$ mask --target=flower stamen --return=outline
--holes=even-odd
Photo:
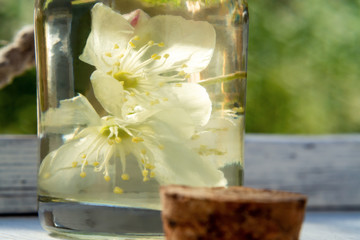
[[[114,193],[117,194],[122,194],[123,193],[123,189],[122,189],[119,187],[115,187],[113,190]]]
[[[157,99],[153,100],[150,102],[151,107],[152,106],[153,106],[157,104],[160,104],[160,101]]]
[[[127,174],[123,173],[121,176],[122,180],[126,181],[130,179],[130,176]]]
[[[109,182],[111,179],[109,175],[105,175],[104,177],[105,181]]]
[[[139,137],[133,137],[132,140],[132,142],[137,143],[142,142],[145,140],[143,138]]]
[[[136,48],[136,46],[133,42],[129,41],[129,45],[133,48]]]

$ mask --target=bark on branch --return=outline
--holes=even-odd
[[[35,64],[35,59],[34,36],[34,28],[31,26],[27,26],[18,32],[13,42],[4,47],[0,49],[0,89],[11,83],[13,78],[21,74],[26,70],[34,66]]]

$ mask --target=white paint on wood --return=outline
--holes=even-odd
[[[249,135],[246,137],[245,152],[245,185],[252,187],[256,187],[278,189],[298,192],[307,194],[309,198],[308,205],[311,208],[360,208],[360,135],[305,136],[263,135]]]
[[[27,217],[24,216],[20,217],[0,217],[0,239],[5,240],[51,240],[58,239],[52,237],[48,235],[46,231],[41,228],[39,221],[37,217],[29,216]]]
[[[36,212],[37,205],[36,202],[36,182],[38,154],[38,144],[36,136],[20,136],[12,135],[10,136],[1,136],[0,139],[0,213],[17,213]]]
[[[308,207],[313,208],[333,208],[337,209],[352,208],[360,209],[360,135],[301,136],[273,135],[259,135],[247,134],[245,144],[245,185],[252,187],[278,189],[303,193],[309,196]],[[36,211],[36,177],[38,162],[38,142],[35,136],[11,136],[0,136],[0,213],[27,213]]]
[[[307,212],[306,216],[305,221],[302,228],[300,240],[360,240],[360,212]]]

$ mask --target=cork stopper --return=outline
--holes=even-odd
[[[306,196],[294,193],[270,190],[241,187],[217,188],[207,188],[189,187],[174,185],[160,187],[160,193],[163,207],[162,216],[164,230],[167,240],[193,240],[197,239],[218,240],[238,239],[251,240],[298,240],[302,222],[303,222],[306,202]]]

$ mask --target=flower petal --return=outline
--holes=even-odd
[[[116,116],[121,116],[121,110],[123,106],[124,96],[123,87],[120,82],[108,75],[102,72],[103,71],[95,70],[91,76],[91,81],[93,88],[95,96],[100,103],[107,112],[112,114]]]
[[[173,85],[166,86],[161,89],[163,95],[167,97],[168,101],[163,104],[169,108],[182,108],[191,118],[195,126],[202,126],[206,124],[209,120],[212,109],[212,104],[206,89],[198,84],[194,83],[182,83],[180,87]]]
[[[45,157],[40,166],[38,181],[39,191],[43,193],[49,193],[53,196],[80,194],[83,189],[87,189],[98,181],[95,177],[90,177],[90,174],[94,172],[91,168],[84,171],[87,173],[86,179],[82,179],[80,176],[81,159],[80,155],[87,152],[90,144],[94,141],[97,135],[95,134],[88,134],[86,138],[73,140],[66,143],[56,150],[50,153]],[[77,162],[76,168],[73,166],[73,162]],[[96,177],[98,174],[100,179],[103,175],[97,173]]]
[[[137,9],[137,10],[131,12],[127,14],[124,14],[123,17],[134,27],[136,27],[138,25],[146,24],[144,23],[150,18],[148,14],[147,14],[143,11],[141,9]]]
[[[156,151],[154,154],[155,164],[156,168],[154,170],[156,178],[160,184],[177,184],[195,186],[225,186],[227,182],[222,172],[215,167],[212,163],[201,158],[199,155],[188,148],[182,143],[169,140],[163,140],[164,149],[160,151]]]
[[[207,67],[212,57],[216,39],[216,34],[212,25],[203,21],[199,21],[185,20],[184,18],[177,16],[157,16],[150,19],[145,23],[136,27],[135,32],[141,38],[147,38],[148,40],[152,40],[159,43],[162,42],[166,45],[162,50],[159,55],[169,54],[167,62],[163,67],[165,69],[176,64],[185,64],[188,66],[182,70],[188,73],[200,72]]]
[[[196,135],[189,141],[188,146],[200,153],[200,155],[217,166],[218,169],[234,163],[238,163],[242,164],[243,158],[243,147],[241,144],[244,129],[242,129],[244,118],[240,116],[235,118],[227,115],[222,111],[213,114],[208,124],[201,128],[197,129]]]
[[[85,125],[89,126],[96,125],[100,123],[100,118],[95,110],[84,95],[79,94],[79,96],[64,100],[60,101],[60,106],[57,108],[51,108],[43,115],[41,123],[43,128],[45,128],[44,131],[56,133],[68,133],[72,131],[76,127],[80,125]]]
[[[104,70],[106,72],[109,68],[108,64],[104,61],[103,56],[106,52],[113,50],[115,43],[118,44],[119,48],[121,49],[125,48],[129,40],[133,34],[133,28],[130,24],[122,15],[101,3],[97,3],[92,9],[92,22],[91,31],[87,40],[86,45],[80,59],[81,60],[89,64],[96,66],[96,68]]]
[[[176,140],[181,139],[189,139],[194,133],[195,129],[195,125],[190,115],[184,109],[180,108],[173,107],[173,108],[160,111],[153,115],[151,120],[149,118],[149,124],[154,130],[157,134],[157,137],[164,137],[170,139]]]

